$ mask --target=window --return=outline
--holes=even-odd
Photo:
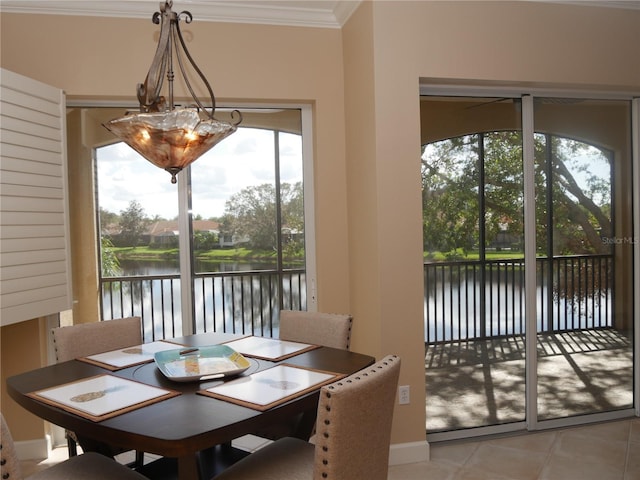
[[[297,109],[254,110],[246,113],[238,131],[215,147],[178,175],[179,184],[171,185],[169,174],[152,165],[121,142],[96,149],[97,203],[99,207],[101,301],[103,319],[137,314],[143,318],[146,340],[176,336],[188,332],[224,331],[270,336],[277,335],[279,309],[306,309],[307,248],[305,238],[305,188],[301,110]]]

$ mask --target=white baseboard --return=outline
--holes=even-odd
[[[429,444],[426,440],[419,442],[412,442],[400,444],[392,444],[390,450],[389,465],[398,465],[429,461],[430,457],[430,449]]]
[[[48,436],[40,439],[21,441],[14,441],[15,445],[16,453],[19,459],[22,460],[46,459],[48,456],[51,449],[50,440]]]

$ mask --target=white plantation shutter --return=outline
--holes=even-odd
[[[71,290],[67,202],[65,95],[63,91],[0,68],[0,322],[2,326],[71,309]]]

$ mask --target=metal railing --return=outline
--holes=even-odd
[[[211,331],[276,336],[278,332],[278,313],[281,307],[285,309],[306,309],[305,272],[302,268],[280,272],[273,270],[196,274],[193,279],[193,332],[200,333]],[[103,319],[119,318],[129,316],[141,316],[145,342],[182,335],[181,282],[179,275],[169,275],[110,277],[101,279],[101,306]]]
[[[505,259],[503,260],[424,263],[425,304],[425,342],[432,343],[476,339],[521,334],[525,332],[524,259]],[[537,289],[537,332],[549,332],[610,327],[613,316],[613,259],[611,255],[586,255],[582,256],[564,256],[551,259],[539,258],[536,262]]]
[[[525,329],[524,262],[521,258],[500,260],[426,263],[424,267],[424,302],[425,342],[434,343],[524,334]],[[196,274],[193,280],[193,332],[200,333],[211,331],[274,336],[278,334],[279,309],[306,309],[305,272],[300,269],[281,272],[274,270]],[[548,332],[611,327],[613,315],[613,259],[610,254],[537,259],[537,332]],[[106,277],[101,282],[101,298],[102,318],[107,319],[136,315],[142,317],[145,342],[182,335],[181,282],[178,275]]]

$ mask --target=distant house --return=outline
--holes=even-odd
[[[163,221],[158,221],[151,224],[145,233],[148,238],[148,242],[149,246],[176,246],[178,241],[179,234],[177,221],[173,221],[161,220]]]
[[[145,234],[149,239],[149,246],[173,246],[177,245],[179,234],[178,225],[177,221],[160,220],[150,225]],[[211,220],[194,220],[192,226],[194,232],[202,231],[212,233],[219,235],[219,223]]]
[[[102,225],[101,231],[101,235],[105,237],[109,237],[112,238],[117,236],[120,235],[122,230],[119,224],[115,223],[111,223],[106,225]]]
[[[287,243],[295,241],[304,242],[304,232],[296,228],[292,228],[287,226],[282,226],[282,232],[283,242]]]
[[[177,247],[179,236],[178,222],[174,220],[161,220],[150,224],[141,236],[139,244],[160,247]],[[249,242],[249,238],[245,236],[232,235],[224,235],[220,234],[220,225],[218,222],[209,220],[194,220],[192,226],[194,232],[206,232],[218,235],[218,243],[220,248],[231,248]],[[121,241],[122,232],[121,227],[117,224],[110,224],[102,228],[102,235],[110,238],[116,246],[125,246]]]

